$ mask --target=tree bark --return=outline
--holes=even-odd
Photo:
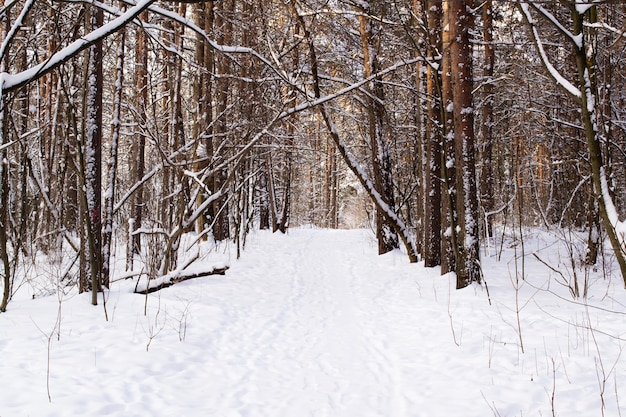
[[[452,41],[450,47],[452,69],[454,130],[456,177],[456,186],[458,193],[457,205],[458,221],[458,236],[457,240],[459,251],[456,268],[457,278],[457,288],[462,288],[473,282],[481,282],[479,254],[478,209],[475,163],[475,150],[473,95],[473,76],[472,49],[469,36],[473,26],[473,17],[470,10],[472,0],[448,2],[452,19],[450,27],[452,31]]]
[[[3,290],[2,300],[0,302],[0,312],[5,312],[9,301],[12,276],[8,252],[8,248],[9,204],[9,167],[6,148],[4,146],[0,152],[0,250],[0,261],[2,262]],[[0,97],[0,131],[1,139],[0,144],[3,145],[7,144],[7,135],[8,131],[6,123],[6,101],[3,93]]]
[[[229,135],[229,122],[227,113],[227,109],[229,102],[230,80],[225,76],[229,73],[230,67],[227,56],[217,55],[216,69],[219,75],[216,85],[216,113],[219,117],[215,121],[212,149],[216,149],[216,146],[226,142]],[[219,10],[216,14],[215,24],[218,31],[218,39],[221,45],[231,44],[233,31],[232,19],[232,15],[234,8],[233,0],[225,0],[218,3]],[[213,235],[216,241],[222,241],[228,239],[230,236],[227,202],[226,197],[215,200],[212,206],[213,226]],[[221,188],[226,179],[226,173],[224,169],[216,171],[212,179],[212,184],[211,191],[215,192]]]
[[[103,280],[102,271],[102,209],[101,205],[102,191],[102,159],[101,155],[102,137],[103,72],[102,51],[102,38],[93,44],[89,49],[87,68],[86,115],[86,124],[84,145],[81,154],[83,159],[82,164],[84,177],[85,223],[87,243],[84,248],[88,250],[85,268],[89,271],[88,275],[92,294],[91,303],[97,306],[97,294],[101,289]],[[103,26],[103,10],[94,6],[91,11],[91,31]]]
[[[131,162],[132,176],[134,183],[140,183],[145,173],[145,138],[147,127],[148,83],[148,75],[147,71],[148,61],[148,54],[146,42],[146,35],[142,27],[138,27],[136,37],[135,60],[134,66],[135,70],[135,76],[134,81],[136,88],[135,102],[138,114],[138,129],[134,136],[134,140],[132,145]],[[127,257],[126,270],[133,270],[134,256],[142,253],[141,233],[134,233],[143,226],[144,203],[144,186],[140,185],[132,197],[129,224],[129,235],[127,245]],[[147,20],[147,13],[140,15],[140,20]]]
[[[124,80],[125,36],[125,30],[123,29],[120,35],[117,57],[116,76],[115,88],[113,100],[113,108],[112,133],[110,147],[110,154],[108,162],[107,192],[105,196],[104,219],[104,226],[102,234],[103,258],[103,285],[107,287],[109,286],[111,271],[110,267],[111,249],[113,237],[114,219],[114,203],[117,179],[118,157],[118,148],[121,124],[123,90]]]
[[[441,117],[443,129],[442,135],[443,139],[441,158],[442,196],[442,212],[441,216],[442,222],[441,232],[442,236],[441,274],[445,274],[456,270],[458,250],[456,227],[458,221],[456,200],[457,200],[455,155],[454,142],[454,126],[452,80],[451,47],[452,40],[451,25],[450,2],[443,2],[442,20],[442,42],[441,75],[442,95]]]
[[[366,86],[367,93],[367,111],[369,142],[371,151],[372,173],[374,187],[390,210],[395,212],[394,186],[391,169],[391,158],[387,139],[388,131],[384,103],[385,97],[381,78],[377,78]],[[359,15],[361,40],[364,60],[364,76],[368,78],[379,71],[379,63],[378,54],[380,47],[380,33],[382,29],[378,20],[383,14],[382,8],[384,4],[379,0],[369,1],[368,7],[361,7],[362,14]],[[383,254],[399,248],[398,236],[392,225],[388,221],[384,213],[377,207],[376,212],[376,233],[378,244],[378,253]]]
[[[440,77],[442,45],[441,31],[442,7],[438,0],[428,0],[426,4],[428,24],[427,75],[427,117],[425,135],[425,150],[424,203],[424,215],[423,256],[426,268],[441,265],[441,233],[442,221],[441,216],[442,194],[442,180],[441,176],[442,170],[442,148],[443,138],[441,125],[442,121],[441,114],[441,75]]]
[[[624,243],[624,236],[619,236],[616,228],[622,225],[618,217],[608,186],[597,126],[597,107],[595,77],[594,73],[596,66],[594,48],[587,48],[585,37],[581,36],[580,46],[574,48],[578,73],[578,82],[580,86],[581,98],[581,109],[589,153],[594,191],[597,195],[600,211],[600,215],[618,262],[623,280],[626,288],[626,257]],[[579,13],[576,7],[571,7],[574,24],[573,36],[584,34],[584,14]],[[588,13],[596,12],[594,7],[586,12]]]
[[[484,220],[485,236],[492,237],[493,233],[492,218],[487,214],[493,210],[493,166],[492,168],[493,139],[492,135],[493,129],[493,109],[495,91],[493,83],[494,68],[495,62],[495,48],[493,44],[493,4],[492,0],[487,0],[483,5],[483,30],[484,52],[483,77],[484,86],[483,89],[484,100],[481,115],[481,156],[480,200],[484,213]]]

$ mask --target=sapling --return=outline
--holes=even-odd
[[[157,309],[154,319],[154,324],[148,317],[148,327],[147,332],[144,327],[144,331],[148,337],[148,342],[146,346],[146,351],[149,351],[149,348],[152,342],[160,333],[165,327],[166,323],[166,318],[160,323],[159,318],[161,311],[161,301],[160,294],[157,298],[158,302]],[[165,312],[165,316],[167,317],[167,312]]]

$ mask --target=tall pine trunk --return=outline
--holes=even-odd
[[[394,187],[391,169],[391,157],[388,142],[388,129],[384,104],[385,100],[382,79],[376,77],[366,88],[368,95],[366,99],[369,141],[372,157],[372,176],[375,188],[387,206],[388,210],[395,211]],[[378,54],[380,47],[380,33],[382,29],[377,18],[382,17],[382,1],[376,0],[361,9],[360,22],[360,31],[364,62],[364,76],[369,77],[378,72],[380,68]],[[383,254],[391,251],[399,247],[398,235],[381,210],[377,206],[376,211],[376,235],[378,243],[378,253]]]
[[[427,76],[427,117],[425,135],[425,160],[424,191],[423,195],[424,203],[423,222],[424,226],[423,241],[423,255],[425,266],[430,267],[441,265],[441,236],[442,214],[441,210],[442,200],[441,189],[442,179],[441,174],[442,144],[444,139],[442,133],[441,123],[442,119],[441,114],[441,79],[440,75],[441,63],[440,55],[442,48],[441,28],[442,10],[441,2],[435,0],[426,1],[428,23]]]
[[[134,136],[130,161],[132,179],[136,183],[140,183],[145,173],[145,138],[147,127],[148,83],[147,67],[148,63],[148,54],[146,42],[146,35],[141,27],[138,27],[136,36],[135,59],[134,66],[135,70],[134,81],[136,88],[135,102],[137,110],[138,129]],[[133,269],[135,255],[142,254],[141,233],[134,233],[143,226],[144,204],[144,186],[140,185],[134,194],[131,201],[129,225],[129,235],[127,245],[127,258],[126,267],[128,271]],[[147,19],[147,13],[140,15],[141,20]]]
[[[457,242],[459,251],[456,265],[457,281],[457,288],[462,288],[473,282],[480,282],[478,210],[475,149],[473,95],[473,76],[472,49],[470,41],[470,33],[474,25],[471,8],[472,0],[449,2],[451,21],[452,40],[450,48],[453,90],[453,109],[456,176],[456,186],[458,193],[457,205],[458,221],[458,235]]]

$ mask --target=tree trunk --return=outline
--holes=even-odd
[[[7,102],[2,91],[0,91],[0,145],[3,145],[0,151],[0,261],[2,262],[3,290],[2,299],[0,302],[0,312],[5,312],[9,301],[12,277],[8,252],[8,242],[9,210],[9,166],[6,148],[4,146],[8,141],[7,135],[8,131],[6,117],[7,111],[6,106]],[[3,70],[5,64],[0,64]]]
[[[102,48],[102,39],[90,46],[87,71],[86,112],[86,125],[84,145],[82,153],[83,163],[83,171],[85,186],[85,220],[88,255],[87,257],[88,265],[85,265],[89,273],[92,296],[91,303],[97,306],[97,294],[100,290],[103,281],[102,272],[102,237],[101,200],[102,194],[101,190],[102,162],[101,154],[102,134],[103,75]],[[103,25],[103,10],[94,6],[91,11],[91,29],[95,30]]]
[[[600,210],[600,215],[618,262],[623,280],[626,287],[626,259],[623,235],[618,235],[617,227],[623,227],[623,223],[619,220],[608,185],[599,137],[597,130],[596,93],[595,76],[594,72],[596,67],[595,52],[591,47],[587,48],[585,37],[581,36],[580,46],[574,48],[575,52],[581,96],[581,108],[591,167],[594,192],[597,196]],[[579,13],[575,7],[571,7],[574,23],[574,36],[583,34],[584,26],[584,15]],[[587,13],[594,13],[596,7],[592,7]]]
[[[293,171],[294,145],[295,143],[296,127],[298,124],[298,115],[294,114],[288,122],[287,131],[287,135],[284,153],[285,162],[282,175],[283,189],[283,196],[282,205],[279,216],[277,227],[282,233],[286,233],[288,227],[291,210]],[[296,108],[297,102],[296,92],[295,88],[291,87],[285,97],[285,102],[290,104],[291,109]],[[297,50],[292,60],[292,65],[294,69],[294,73],[298,71],[299,65],[299,59]],[[296,39],[300,37],[299,26],[295,26],[293,35]]]
[[[483,71],[484,85],[483,90],[484,100],[482,108],[481,127],[481,156],[482,167],[480,181],[480,200],[485,216],[485,236],[493,237],[492,218],[487,214],[493,210],[493,178],[492,157],[493,108],[495,90],[493,84],[493,79],[495,60],[495,49],[493,43],[493,29],[492,0],[487,0],[483,5],[483,26],[484,58]]]
[[[226,142],[229,135],[229,119],[226,111],[229,103],[229,94],[231,83],[226,75],[230,72],[229,58],[223,55],[218,55],[216,66],[217,71],[220,76],[217,81],[216,102],[216,113],[219,117],[215,122],[215,126],[213,138],[213,149],[215,149],[217,144],[221,144]],[[216,28],[219,32],[218,40],[220,44],[227,45],[231,43],[233,30],[232,19],[232,15],[234,8],[233,0],[225,0],[218,3],[219,11],[216,15],[215,23]],[[212,207],[213,223],[213,235],[216,241],[222,241],[228,239],[230,235],[227,202],[226,197],[215,200]],[[213,176],[211,192],[215,192],[221,188],[226,179],[226,172],[223,170],[218,170]]]
[[[450,47],[452,70],[455,155],[456,175],[456,185],[458,193],[457,205],[458,221],[458,236],[459,258],[457,258],[457,288],[463,288],[471,283],[481,281],[479,258],[478,208],[475,163],[476,163],[474,145],[475,141],[473,123],[474,125],[473,92],[472,50],[469,35],[473,27],[473,18],[470,9],[472,1],[449,1],[450,14],[452,18],[450,27],[452,31],[452,41]]]
[[[385,114],[383,85],[381,79],[375,79],[366,88],[368,93],[366,101],[369,139],[372,156],[372,176],[374,183],[374,187],[390,210],[395,212],[394,189],[391,168],[391,158],[388,144],[387,133],[388,128]],[[361,8],[362,13],[359,17],[360,25],[360,31],[364,61],[364,77],[369,77],[379,71],[378,51],[380,47],[380,35],[381,27],[376,18],[382,17],[382,5],[380,0],[376,0],[369,3],[367,8]],[[383,254],[399,248],[398,236],[393,227],[388,221],[384,213],[377,207],[376,212],[376,233],[378,244],[378,253]]]
[[[442,134],[443,140],[441,156],[442,196],[442,212],[441,216],[442,222],[441,232],[442,236],[441,273],[445,274],[456,270],[456,261],[458,254],[456,227],[458,219],[456,206],[457,192],[455,180],[456,176],[454,141],[454,125],[451,57],[450,53],[452,40],[450,10],[450,2],[444,2],[442,20],[442,57],[441,72],[442,98],[441,115],[443,130]]]
[[[118,155],[118,146],[120,134],[124,77],[125,38],[125,30],[123,29],[120,36],[117,57],[116,78],[113,105],[112,135],[110,146],[110,155],[108,163],[107,192],[105,196],[104,219],[104,228],[102,233],[103,259],[103,285],[108,287],[111,273],[110,266],[111,248],[113,236],[114,218],[114,213],[113,211],[115,196],[117,177]]]
[[[195,58],[200,66],[198,75],[194,80],[194,102],[198,104],[195,113],[196,119],[193,126],[193,138],[199,141],[195,156],[198,160],[195,165],[195,172],[200,172],[206,169],[210,164],[209,155],[212,148],[211,127],[213,119],[213,109],[212,96],[213,92],[214,52],[199,33],[196,38],[196,45]],[[205,30],[207,34],[213,35],[214,17],[214,1],[195,3],[195,14],[196,24]],[[201,214],[196,223],[196,231],[200,234],[208,227],[211,220],[209,212]],[[208,196],[205,191],[200,191],[195,202],[197,207],[202,205]]]
[[[425,135],[425,148],[424,205],[423,225],[424,229],[423,255],[426,268],[441,265],[441,231],[442,221],[441,216],[442,194],[441,196],[442,151],[441,147],[444,139],[442,135],[441,122],[441,84],[440,69],[441,61],[439,57],[442,50],[441,25],[442,13],[441,3],[435,0],[428,0],[426,3],[428,22],[427,77],[427,117]]]
[[[132,147],[131,162],[132,176],[134,183],[140,183],[145,173],[145,137],[147,129],[147,114],[146,107],[148,103],[148,75],[147,71],[148,61],[148,54],[144,29],[138,26],[136,37],[135,60],[135,77],[134,81],[137,93],[135,97],[136,106],[138,110],[138,130],[135,135]],[[128,226],[129,232],[126,270],[133,270],[134,256],[142,253],[141,234],[135,232],[143,227],[144,201],[144,188],[142,184],[135,192],[131,201],[131,213]],[[140,15],[140,20],[147,20],[147,13]]]

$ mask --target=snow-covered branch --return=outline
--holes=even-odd
[[[525,2],[526,3],[520,3],[520,9],[530,27],[532,36],[539,54],[541,62],[555,82],[568,93],[574,97],[580,99],[581,97],[581,91],[564,77],[561,74],[552,64],[544,48],[543,43],[536,26],[536,23],[530,11],[529,4],[533,4]]]
[[[33,81],[38,79],[61,65],[98,41],[116,32],[135,18],[145,10],[149,8],[156,0],[142,0],[117,18],[73,42],[64,48],[50,56],[47,60],[35,66],[16,74],[2,73],[2,84],[0,87],[1,91],[8,92],[17,89]]]
[[[610,224],[614,227],[621,249],[626,251],[626,223],[619,220],[619,216],[611,195],[610,192],[605,170],[603,166],[600,169],[601,195],[604,202],[606,213]]]
[[[578,48],[581,48],[582,44],[582,34],[574,35],[571,31],[564,27],[558,19],[541,5],[530,1],[530,5],[536,10],[545,18],[556,28],[570,41]]]
[[[17,32],[22,26],[25,18],[28,13],[32,8],[36,0],[28,0],[25,4],[20,14],[6,35],[5,38],[0,46],[0,60],[4,60],[4,57],[7,52],[9,46],[14,37]]]

